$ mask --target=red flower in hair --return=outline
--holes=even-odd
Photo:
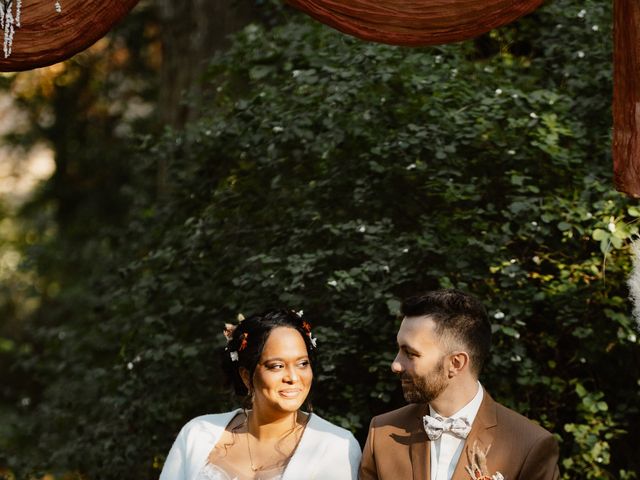
[[[317,340],[312,334],[311,329],[311,325],[307,321],[303,321],[302,325],[302,329],[306,332],[307,336],[308,336],[312,346],[312,348],[316,348],[317,344]]]
[[[239,352],[244,350],[246,348],[247,344],[248,333],[246,332],[245,332],[241,334],[241,340],[240,345],[238,349]]]

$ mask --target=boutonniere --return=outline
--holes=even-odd
[[[499,472],[495,472],[494,474],[490,474],[487,467],[487,463],[486,458],[492,445],[490,445],[484,450],[474,442],[473,446],[467,449],[467,455],[470,463],[465,468],[467,472],[472,480],[505,480],[503,475]]]

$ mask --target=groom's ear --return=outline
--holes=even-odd
[[[469,354],[464,351],[457,351],[450,354],[449,368],[448,375],[451,378],[460,374],[465,371],[469,369]]]

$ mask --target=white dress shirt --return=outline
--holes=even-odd
[[[444,432],[439,439],[430,442],[431,474],[431,480],[451,480],[454,471],[463,450],[466,440],[457,437],[450,432]],[[443,419],[449,418],[453,419],[465,417],[472,426],[483,399],[483,388],[478,381],[478,389],[476,394],[471,401],[450,417],[444,417],[434,410],[430,404],[429,408],[431,416]]]

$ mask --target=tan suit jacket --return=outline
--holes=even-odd
[[[467,449],[476,441],[485,448],[492,445],[486,460],[490,475],[501,472],[506,480],[559,480],[558,459],[559,455],[557,442],[551,434],[525,417],[495,402],[486,392],[451,480],[470,480],[465,468],[468,464]],[[422,417],[428,413],[428,404],[412,404],[373,418],[363,453],[360,471],[360,480],[430,480],[430,442],[423,428]]]

